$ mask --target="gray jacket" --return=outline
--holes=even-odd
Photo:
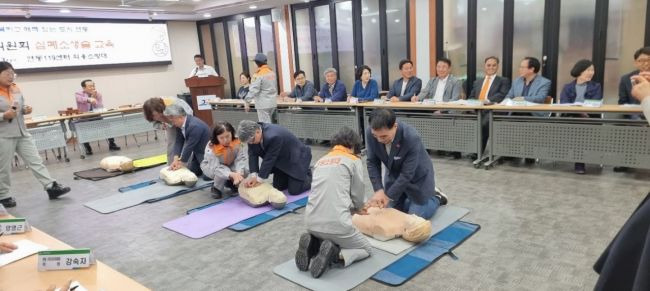
[[[462,91],[462,83],[459,79],[452,75],[448,75],[448,77],[444,91],[443,98],[443,102],[455,101],[459,99]],[[420,93],[418,96],[418,100],[421,101],[425,99],[433,99],[436,91],[439,80],[440,78],[436,77],[430,80],[429,80],[426,86]]]
[[[247,149],[244,143],[233,149],[235,152],[236,157],[230,166],[225,164],[223,155],[216,155],[213,151],[211,142],[206,145],[204,154],[204,158],[200,165],[203,174],[210,178],[216,178],[228,179],[231,172],[238,172],[245,176],[248,174],[248,160]]]
[[[255,102],[255,108],[260,109],[268,109],[277,107],[277,99],[276,74],[266,66],[263,66],[253,75],[252,82],[249,87],[249,91],[245,98],[245,102],[251,102],[254,98]]]
[[[359,158],[350,154],[335,149],[315,163],[311,190],[305,212],[305,220],[308,230],[331,234],[344,234],[353,233],[356,229],[352,223],[352,210],[358,210],[364,207],[365,194],[363,178],[364,166]]]
[[[7,111],[11,109],[11,107],[15,105],[17,109],[16,112],[16,117],[10,122],[6,120],[0,115],[0,137],[6,138],[9,137],[16,137],[31,136],[28,132],[25,124],[23,111],[24,101],[22,94],[17,94],[13,96],[15,104],[10,104],[8,100],[8,96],[0,96],[0,114],[3,114]]]

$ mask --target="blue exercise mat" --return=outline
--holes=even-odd
[[[118,191],[122,193],[138,189],[146,187],[162,181],[158,179],[154,179],[156,180],[153,180],[142,182],[119,188]]]
[[[286,204],[284,208],[277,210],[273,210],[257,215],[242,221],[227,228],[236,231],[244,231],[262,224],[272,220],[283,215],[294,211],[300,208],[305,207],[308,201],[308,197],[305,197],[290,203]]]
[[[214,202],[188,210],[186,212],[187,216],[188,215],[194,212],[208,208],[222,203],[227,199],[230,199],[228,198],[224,199],[222,199],[218,201]]]
[[[457,221],[437,234],[431,237],[428,241],[424,242],[407,254],[372,276],[373,280],[392,286],[397,286],[401,285],[429,266],[442,256],[448,253],[453,256],[454,255],[450,252],[479,230],[480,226],[476,224],[461,221]]]

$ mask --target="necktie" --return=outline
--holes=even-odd
[[[479,95],[479,100],[483,101],[484,100],[485,100],[487,96],[487,92],[490,84],[490,76],[486,76],[485,80],[482,87],[481,91]]]

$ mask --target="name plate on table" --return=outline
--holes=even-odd
[[[526,106],[527,104],[526,100],[522,97],[517,97],[513,99],[512,100],[512,105],[515,106]]]
[[[602,100],[585,99],[582,105],[584,107],[601,107],[602,105]]]
[[[332,100],[330,98],[326,98],[324,102],[324,103],[329,104],[327,103],[332,103]]]
[[[354,97],[351,97],[349,101],[350,104],[358,104],[358,98]]]
[[[427,105],[433,105],[437,103],[435,100],[436,99],[424,99],[422,102],[422,104]]]
[[[380,99],[373,99],[373,104],[383,104],[385,103],[384,100]]]
[[[38,252],[38,271],[59,270],[70,270],[90,267],[95,261],[91,251],[88,247],[82,249],[56,250],[42,251]]]
[[[10,234],[23,233],[31,230],[29,225],[25,218],[12,218],[10,219],[0,219],[0,233],[6,234]]]
[[[476,99],[470,99],[466,100],[462,100],[465,101],[465,105],[470,106],[480,106],[484,105],[483,102],[483,101]]]
[[[211,110],[212,108],[211,104],[208,101],[215,100],[218,98],[216,95],[198,95],[197,98],[197,108],[200,110]]]

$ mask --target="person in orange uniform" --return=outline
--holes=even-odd
[[[24,118],[24,114],[31,114],[32,110],[30,106],[24,105],[24,99],[20,89],[14,82],[16,76],[13,66],[7,62],[0,62],[0,113],[2,118],[0,118],[0,203],[6,208],[15,207],[17,203],[13,197],[9,194],[11,182],[11,163],[15,153],[19,155],[46,190],[50,199],[56,199],[70,191],[70,188],[58,183],[51,177],[40,156],[31,135],[27,130]]]

